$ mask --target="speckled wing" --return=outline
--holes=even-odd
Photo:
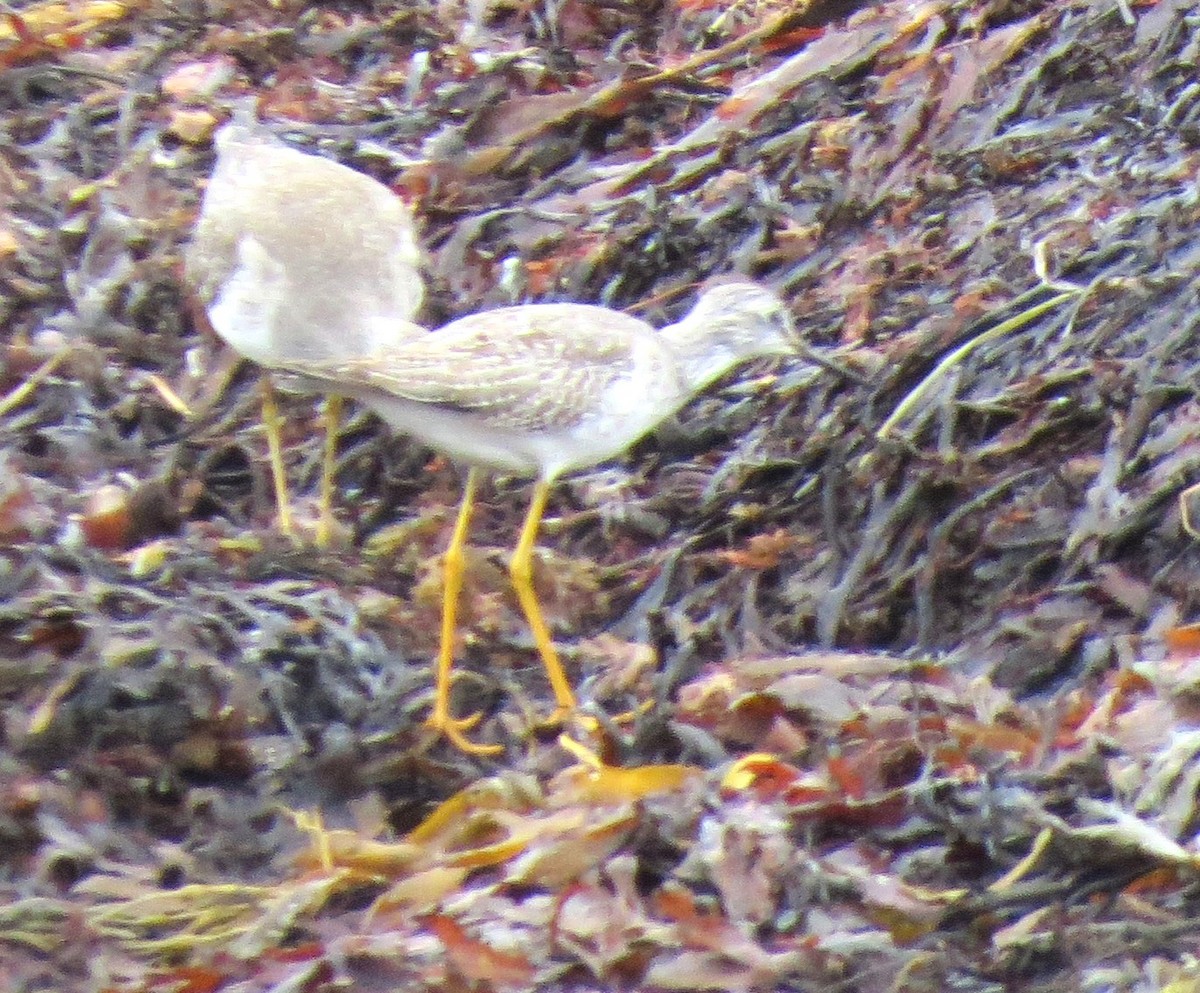
[[[336,363],[288,363],[292,371],[337,383],[339,389],[370,403],[370,393],[384,393],[404,400],[483,415],[494,428],[527,432],[555,430],[573,426],[593,410],[606,389],[631,373],[637,340],[655,334],[648,324],[607,308],[576,304],[533,304],[480,313],[459,320],[430,335],[386,349],[368,357]]]

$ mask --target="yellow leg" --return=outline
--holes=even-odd
[[[294,535],[294,529],[283,463],[280,438],[282,421],[274,391],[268,376],[264,375],[261,380],[262,398],[262,417],[266,432],[280,531],[289,536]]]
[[[558,706],[555,717],[562,717],[576,709],[576,698],[559,660],[548,629],[541,612],[532,583],[532,555],[538,530],[543,516],[550,488],[549,483],[541,481],[536,485],[530,507],[510,565],[511,578],[520,603],[532,631]]]
[[[444,581],[441,638],[436,675],[434,709],[425,724],[445,735],[456,747],[467,753],[480,755],[495,754],[503,750],[501,746],[476,744],[466,739],[464,733],[478,723],[480,714],[461,719],[452,718],[449,711],[449,701],[458,600],[461,592],[465,562],[464,550],[474,503],[474,496],[477,483],[477,473],[472,469],[468,474],[455,528],[444,558]]]
[[[319,514],[316,537],[317,547],[327,547],[331,540],[334,526],[332,506],[337,450],[337,437],[342,408],[342,397],[331,394],[326,401],[324,413],[325,431],[325,447],[319,501]]]

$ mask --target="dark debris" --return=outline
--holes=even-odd
[[[1200,474],[1198,107],[1193,65],[1200,34],[1188,3],[1092,3],[892,2],[846,11],[698,2],[494,4],[481,24],[451,3],[225,4],[219,24],[200,5],[39,3],[0,18],[0,392],[5,392],[0,441],[0,965],[17,989],[146,989],[153,969],[192,958],[114,939],[89,914],[97,878],[169,892],[185,884],[289,879],[300,837],[280,811],[320,808],[339,827],[374,820],[403,833],[479,771],[425,741],[440,567],[459,485],[455,470],[363,418],[342,434],[339,513],[349,535],[334,551],[296,550],[275,533],[254,388],[199,324],[179,267],[219,119],[247,103],[281,137],[371,172],[413,198],[429,255],[428,324],[520,300],[601,302],[663,324],[683,312],[707,277],[737,270],[783,292],[821,361],[732,378],[613,468],[573,478],[554,493],[539,580],[558,638],[588,697],[614,711],[653,698],[640,724],[610,732],[610,762],[691,762],[715,771],[691,808],[649,802],[616,861],[583,877],[575,894],[636,936],[669,926],[687,952],[607,951],[603,934],[535,932],[537,988],[1150,989],[1180,981],[1195,935],[1195,685],[1152,668],[1200,608],[1200,553],[1181,527],[1176,496]],[[464,615],[462,706],[484,708],[483,736],[516,736],[550,698],[501,566],[524,511],[525,485],[499,481],[479,507]],[[363,911],[350,899],[311,921],[275,920],[292,962],[228,953],[223,980],[269,991],[312,969],[306,988],[483,988],[462,947],[446,966],[416,915],[380,936],[377,959],[345,941]],[[779,794],[730,797],[716,788],[723,762],[764,750],[809,773]],[[874,679],[840,673],[819,687],[739,669],[755,657],[850,658],[890,658]],[[322,445],[311,399],[288,399],[288,469],[311,507]],[[851,795],[845,759],[866,791],[839,805],[818,805],[801,785],[834,769]],[[541,781],[565,764],[548,742],[504,760]],[[693,911],[652,901],[661,887],[691,888]],[[492,934],[501,945],[530,924],[511,915]],[[473,927],[516,911],[477,904]]]

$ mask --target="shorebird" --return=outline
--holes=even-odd
[[[497,309],[461,318],[430,335],[411,338],[368,356],[338,361],[286,362],[289,370],[326,383],[371,408],[392,427],[469,466],[454,531],[445,556],[442,621],[433,710],[426,723],[468,754],[499,752],[500,746],[477,744],[465,736],[481,717],[453,718],[449,704],[457,605],[462,586],[465,546],[480,468],[538,478],[511,562],[509,574],[555,695],[558,717],[576,708],[576,698],[559,660],[532,585],[532,553],[551,486],[564,473],[599,463],[619,454],[735,365],[755,356],[793,354],[796,330],[780,298],[757,284],[742,282],[709,288],[683,320],[658,332],[639,319],[603,307],[575,304],[534,304]]]
[[[222,127],[215,139],[217,159],[185,259],[186,271],[217,334],[242,355],[270,371],[293,360],[332,362],[369,354],[396,342],[399,335],[423,332],[413,321],[424,296],[413,217],[408,205],[383,184],[329,159],[295,150],[246,125],[237,123]],[[279,437],[280,417],[268,375],[263,378],[263,409],[281,530],[293,532]],[[340,400],[334,392],[326,403],[326,443],[317,540],[324,545],[331,532],[332,481]]]

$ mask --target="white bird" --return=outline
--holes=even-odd
[[[340,361],[289,361],[285,368],[323,382],[364,403],[393,427],[470,466],[454,532],[445,559],[442,626],[433,712],[427,723],[468,753],[491,753],[499,747],[474,744],[464,736],[479,717],[452,718],[449,703],[456,610],[463,577],[463,553],[480,466],[539,479],[510,566],[512,580],[555,694],[559,714],[575,709],[576,700],[553,645],[532,585],[532,551],[551,485],[561,474],[598,463],[622,452],[732,367],[754,356],[792,354],[796,349],[795,329],[785,306],[775,294],[757,284],[740,282],[706,290],[686,318],[658,333],[643,321],[603,307],[574,304],[536,304],[497,309],[458,319],[430,336],[411,337],[366,356]]]

